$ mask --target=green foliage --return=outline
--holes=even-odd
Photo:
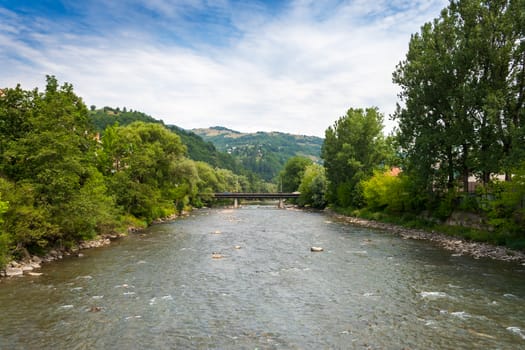
[[[363,195],[367,208],[374,210],[384,210],[391,213],[401,213],[407,211],[411,206],[411,197],[407,187],[408,179],[406,176],[402,175],[397,176],[393,174],[391,170],[376,170],[371,178],[362,181]]]
[[[327,188],[327,183],[324,166],[316,164],[311,164],[306,166],[299,187],[300,196],[297,203],[302,206],[308,206],[319,209],[324,208],[327,204],[325,196]]]
[[[209,164],[214,167],[227,169],[239,173],[247,172],[240,163],[240,162],[231,155],[225,152],[218,151],[212,142],[204,141],[202,137],[190,131],[184,130],[176,126],[170,125],[167,127],[179,136],[184,145],[186,145],[188,157],[195,161],[201,161]]]
[[[242,165],[245,169],[256,174],[265,181],[276,181],[280,170],[291,157],[300,156],[308,158],[314,161],[318,161],[320,157],[320,151],[322,143],[322,139],[317,137],[300,135],[294,135],[276,132],[272,132],[242,133],[221,127],[214,127],[207,129],[195,129],[194,132],[201,136],[204,140],[212,142],[220,151],[227,152],[236,158]]]
[[[359,182],[371,176],[374,169],[384,166],[387,160],[392,158],[382,133],[382,126],[383,117],[375,107],[366,109],[349,109],[347,113],[326,130],[326,137],[322,149],[322,156],[326,170],[326,176],[329,181],[328,194],[328,200],[338,206],[346,207],[350,206],[359,207],[363,205],[362,189]]]
[[[45,92],[41,93],[36,89],[30,92],[19,89],[7,89],[0,101],[0,113],[10,123],[2,123],[0,139],[10,140],[2,144],[0,156],[0,169],[10,185],[2,184],[13,187],[8,192],[10,207],[6,213],[4,226],[19,249],[44,246],[48,244],[63,244],[85,236],[90,238],[96,231],[96,227],[111,205],[111,199],[107,198],[103,182],[93,164],[96,154],[96,146],[90,128],[86,107],[80,98],[74,93],[71,85],[66,83],[60,86],[54,77],[48,76]],[[94,210],[105,203],[102,210]]]
[[[495,198],[489,201],[487,211],[488,211],[489,223],[495,227],[500,233],[508,235],[510,237],[518,237],[525,240],[525,163],[522,163],[521,167],[517,168],[513,176],[511,181],[500,183],[492,183],[490,192]]]
[[[59,227],[52,223],[50,211],[48,208],[38,205],[37,197],[38,193],[35,189],[34,185],[30,183],[20,183],[16,186],[12,183],[4,179],[0,178],[0,192],[4,193],[4,197],[9,203],[9,207],[3,216],[4,221],[3,225],[4,231],[9,236],[9,240],[18,248],[26,247],[29,248],[46,246],[49,240],[55,241],[60,238]]]
[[[10,238],[8,234],[4,232],[3,225],[4,221],[3,220],[3,215],[7,210],[9,206],[8,202],[2,201],[2,195],[1,197],[2,192],[0,190],[0,269],[2,269],[7,263],[10,257],[10,252],[9,248],[10,242]]]
[[[119,127],[117,126],[109,127],[103,139],[100,161],[100,167],[108,181],[110,193],[115,197],[117,204],[123,208],[125,212],[150,222],[155,219],[169,214],[173,211],[174,193],[170,189],[176,185],[174,175],[174,164],[182,160],[185,150],[178,136],[172,133],[162,125],[142,122],[135,122],[126,126]]]
[[[190,159],[197,161],[203,161],[215,167],[229,169],[236,172],[243,172],[242,166],[230,155],[223,152],[219,152],[211,142],[206,142],[199,136],[191,131],[187,131],[173,125],[166,125],[168,129],[179,136],[182,142],[187,147],[187,154]],[[116,125],[126,126],[134,122],[140,121],[146,123],[150,123],[164,125],[163,121],[154,118],[142,112],[127,110],[124,106],[123,110],[107,107],[101,109],[92,109],[89,114],[92,123],[97,131],[102,134],[104,140],[109,127]]]
[[[282,192],[293,192],[298,190],[300,184],[304,174],[306,167],[312,164],[311,160],[304,157],[296,156],[289,159],[286,163],[284,167],[279,176],[280,178],[280,185]]]

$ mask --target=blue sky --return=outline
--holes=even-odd
[[[405,57],[411,33],[418,32],[422,24],[438,16],[441,9],[448,5],[448,0],[352,0],[346,1],[324,0],[271,1],[209,0],[82,0],[0,0],[0,87],[14,87],[19,82],[25,90],[44,86],[46,74],[55,75],[60,82],[70,82],[88,105],[132,108],[187,129],[219,125],[246,132],[263,131],[278,131],[319,136],[351,107],[358,108],[377,106],[384,115],[388,132],[394,125],[387,117],[395,110],[398,89],[390,80],[397,63]]]

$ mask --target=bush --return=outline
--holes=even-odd
[[[361,182],[363,196],[367,207],[372,210],[384,210],[391,213],[401,213],[408,209],[410,205],[410,197],[407,186],[408,178],[402,175],[397,176],[392,174],[390,170],[374,171],[374,175],[369,179]]]
[[[299,191],[301,194],[298,200],[298,204],[302,206],[310,206],[314,208],[323,209],[326,205],[326,201],[325,196],[327,188],[327,182],[324,168],[320,165],[316,164],[311,164],[306,167],[299,187]]]

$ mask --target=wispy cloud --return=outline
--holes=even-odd
[[[187,128],[221,125],[244,131],[273,130],[322,136],[325,129],[350,107],[378,106],[386,116],[394,111],[397,89],[391,82],[392,71],[405,54],[410,34],[417,31],[424,22],[436,17],[446,4],[446,0],[414,1],[298,1],[286,3],[277,8],[268,6],[261,2],[239,3],[198,0],[174,1],[169,0],[117,2],[94,0],[79,3],[70,9],[72,16],[30,13],[0,7],[0,65],[9,68],[2,71],[0,85],[12,86],[21,83],[25,89],[43,85],[44,74],[55,74],[60,81],[70,81],[88,105],[124,106],[143,111],[168,123]]]

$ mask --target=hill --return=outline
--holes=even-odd
[[[212,142],[205,141],[198,135],[190,131],[185,130],[174,125],[165,125],[169,129],[180,137],[182,142],[186,145],[189,158],[196,161],[203,161],[215,167],[223,168],[231,170],[237,173],[242,173],[244,172],[239,162],[232,156],[225,152],[218,151]],[[89,113],[90,118],[95,129],[102,134],[107,127],[117,123],[122,126],[124,126],[136,121],[140,121],[148,123],[158,123],[164,125],[163,121],[154,118],[142,112],[117,108],[105,107],[101,109],[96,109],[92,107]]]
[[[191,131],[200,136],[205,141],[212,142],[219,151],[226,152],[238,159],[245,168],[256,173],[265,180],[270,181],[276,178],[276,177],[288,159],[294,156],[301,156],[309,158],[316,162],[320,162],[320,155],[323,139],[315,136],[296,135],[278,132],[267,132],[243,133],[223,127],[217,126],[216,127],[195,129]]]

